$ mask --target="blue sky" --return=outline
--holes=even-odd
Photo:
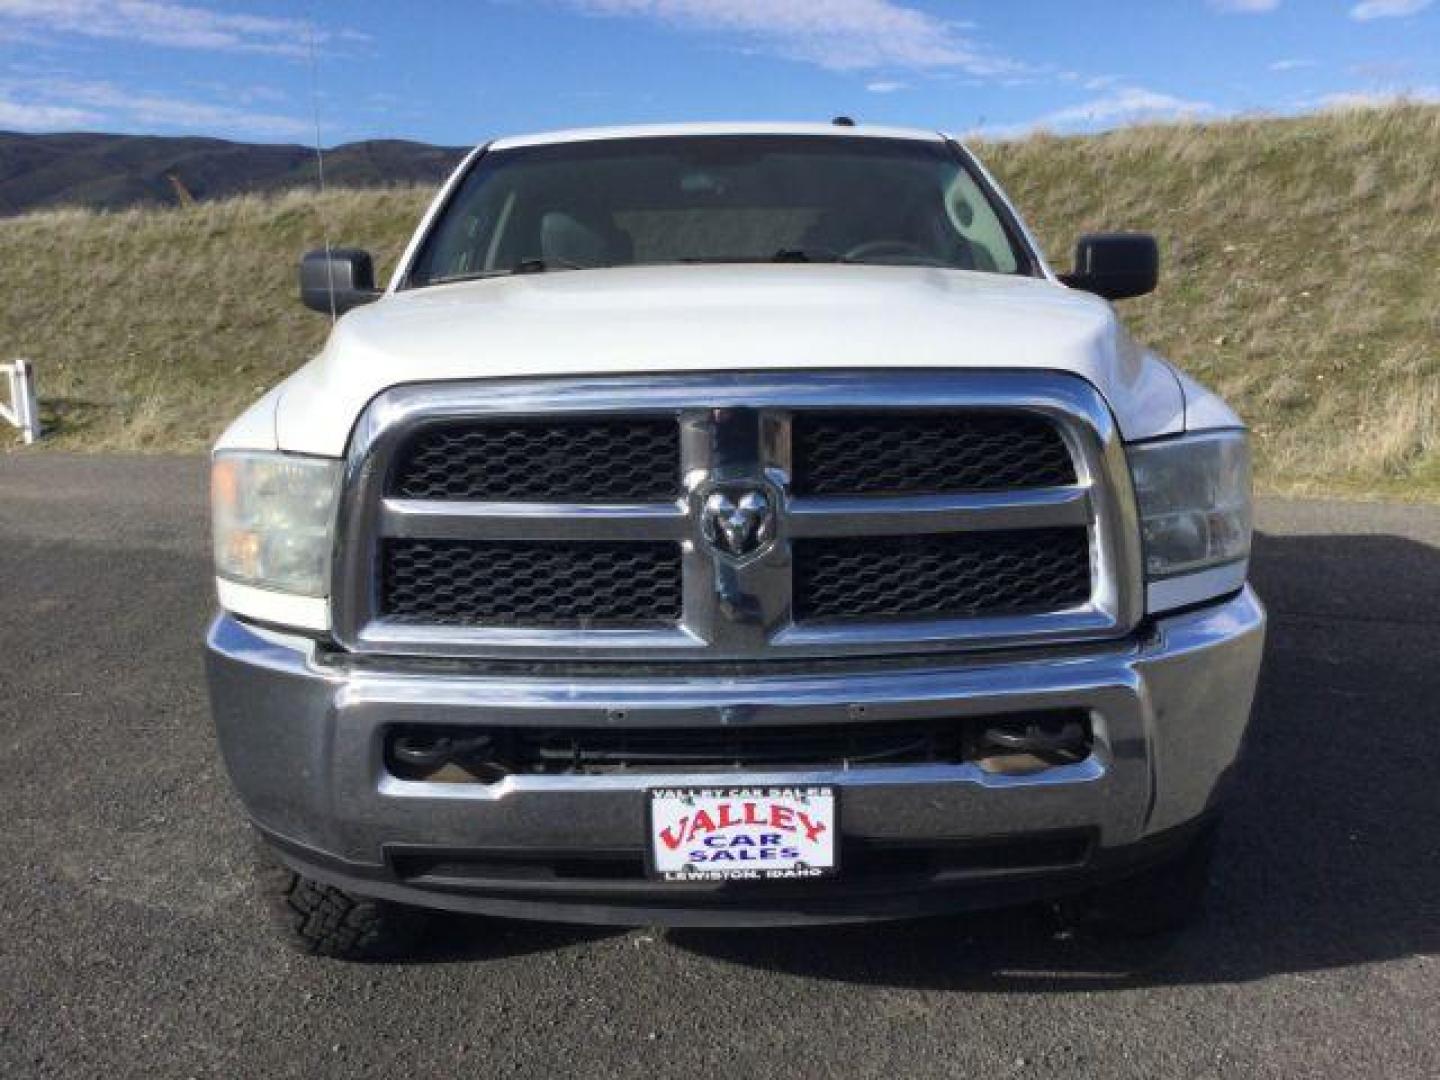
[[[1440,101],[1440,3],[1435,0],[854,0],[330,0],[221,3],[217,0],[0,0],[0,129],[200,134],[261,141],[310,141],[317,104],[325,144],[383,135],[462,145],[509,132],[613,122],[738,118],[826,119],[836,115],[1003,136],[1032,130],[1081,131],[1145,121],[1301,111],[1408,96]]]

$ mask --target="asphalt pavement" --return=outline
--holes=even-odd
[[[1205,919],[1173,941],[1117,945],[1057,934],[1039,913],[1024,911],[864,928],[734,932],[589,929],[450,919],[415,963],[363,967],[298,957],[272,940],[248,884],[248,834],[220,765],[204,701],[199,643],[213,604],[207,552],[204,461],[185,459],[0,455],[0,1076],[590,1076],[1437,1077],[1440,1061],[1440,509],[1389,505],[1265,501],[1253,575],[1274,619],[1250,751]]]

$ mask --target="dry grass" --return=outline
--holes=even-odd
[[[1123,306],[1138,335],[1224,394],[1255,427],[1260,483],[1270,490],[1440,496],[1440,107],[1411,106],[1297,119],[1143,128],[1088,138],[1039,137],[980,149],[1061,265],[1075,236],[1088,229],[1123,227],[1156,231],[1165,250],[1166,276],[1158,295]],[[320,244],[322,210],[334,238],[370,247],[388,271],[429,195],[416,189],[243,198],[187,210],[42,213],[0,222],[0,257],[10,274],[0,318],[0,353],[32,356],[39,364],[43,412],[56,431],[55,447],[199,450],[243,406],[314,352],[325,332],[325,321],[301,309],[294,297],[294,262],[300,252]]]
[[[194,450],[206,446],[235,414],[316,351],[328,328],[325,320],[298,305],[295,270],[299,253],[322,244],[321,210],[332,234],[368,244],[386,273],[399,254],[430,193],[414,189],[331,192],[321,204],[311,192],[245,197],[185,209],[141,209],[112,213],[56,210],[0,221],[0,261],[10,270],[5,304],[0,311],[0,352],[33,357],[37,364],[43,420],[55,435],[44,444],[73,449]]]
[[[1137,335],[1223,394],[1254,427],[1260,482],[1270,490],[1440,497],[1440,107],[1410,106],[1380,111],[1358,111],[1291,120],[1141,128],[1085,139],[1038,138],[980,149],[1058,262],[1068,262],[1067,249],[1081,231],[1121,226],[1155,231],[1166,255],[1165,277],[1157,295],[1122,306]]]

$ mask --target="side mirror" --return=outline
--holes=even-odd
[[[377,299],[382,294],[375,288],[373,262],[369,253],[358,249],[333,248],[309,252],[303,256],[299,269],[301,303],[311,309],[328,315],[332,310],[332,289],[334,311],[337,315]]]
[[[1154,236],[1142,233],[1085,234],[1078,242],[1075,250],[1074,271],[1060,276],[1062,282],[1070,287],[1093,293],[1110,300],[1119,300],[1148,294],[1156,288],[1159,276],[1159,248]]]

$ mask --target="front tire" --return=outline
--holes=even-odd
[[[257,883],[275,929],[288,946],[304,954],[353,961],[398,960],[414,952],[426,923],[425,913],[413,907],[358,896],[340,888],[309,879],[281,864],[262,844],[257,842]]]

